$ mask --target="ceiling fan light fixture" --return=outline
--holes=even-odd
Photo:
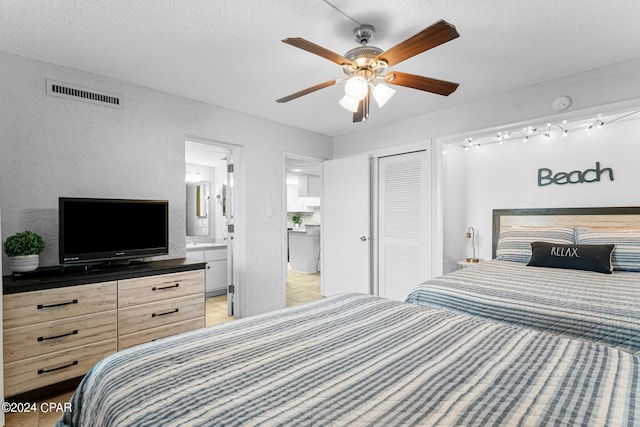
[[[375,100],[379,108],[382,108],[397,91],[382,83],[378,83],[372,86],[372,93]]]
[[[359,101],[366,97],[369,89],[367,81],[364,77],[360,76],[355,76],[348,79],[345,84],[345,92],[346,96],[354,100]]]
[[[359,101],[350,97],[346,94],[339,102],[340,105],[344,108],[351,112],[355,113],[358,111]]]

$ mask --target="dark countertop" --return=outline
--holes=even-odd
[[[149,276],[153,275],[204,269],[207,264],[203,261],[182,258],[169,260],[153,261],[139,265],[100,267],[94,267],[86,271],[83,266],[61,266],[43,267],[33,272],[25,273],[19,276],[3,276],[3,294],[10,294],[86,284],[125,279]]]

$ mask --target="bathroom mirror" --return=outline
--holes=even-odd
[[[209,234],[210,183],[202,181],[203,182],[190,182],[186,184],[186,232],[187,236],[205,236]]]

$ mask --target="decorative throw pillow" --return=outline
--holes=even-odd
[[[640,230],[625,229],[613,229],[609,230],[601,229],[576,228],[576,243],[583,244],[604,244],[606,243],[615,244],[612,260],[614,270],[635,271],[640,271]]]
[[[531,243],[537,241],[543,241],[560,244],[574,244],[574,229],[562,227],[545,228],[541,227],[516,227],[508,229],[502,230],[499,235],[496,253],[496,258],[500,260],[520,262],[529,262],[531,255]]]
[[[564,244],[558,244],[546,242],[531,242],[532,253],[531,260],[527,265],[530,266],[560,268],[583,270],[611,274],[613,269],[612,260],[612,255],[615,245],[611,244],[594,245]]]

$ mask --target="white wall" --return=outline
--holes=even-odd
[[[564,138],[558,132],[548,140],[541,135],[526,143],[513,141],[465,151],[456,157],[456,162],[449,162],[450,167],[465,171],[466,211],[466,224],[453,235],[463,242],[466,226],[475,226],[481,259],[491,259],[492,209],[509,208],[587,207],[600,206],[640,206],[640,169],[636,161],[640,158],[640,145],[637,140],[640,133],[640,113],[637,119],[617,122],[606,125],[601,130],[577,131]],[[602,168],[608,167],[613,169],[614,181],[610,181],[608,174],[601,175],[601,182],[574,184],[538,186],[538,168],[547,168],[559,172],[593,169],[598,160]],[[450,193],[458,190],[455,186],[448,188]]]
[[[465,242],[465,238],[467,218],[466,206],[467,190],[467,180],[465,156],[466,152],[456,146],[451,145],[443,148],[442,155],[442,183],[443,239],[443,272],[447,273],[458,268],[457,262],[466,258],[462,246]]]
[[[631,60],[571,75],[442,110],[409,118],[390,124],[344,135],[334,138],[334,157],[341,157],[398,147],[420,141],[435,141],[439,143],[462,142],[464,136],[481,133],[529,121],[539,123],[584,117],[588,114],[604,113],[640,107],[640,57]],[[461,151],[452,146],[443,145],[447,154],[442,157],[442,200],[433,199],[442,213],[444,233],[442,244],[443,248],[444,273],[457,268],[456,261],[465,258],[465,233],[468,226],[481,227],[477,236],[481,242],[483,250],[481,257],[490,257],[491,228],[486,226],[485,219],[481,214],[471,213],[483,208],[481,198],[501,193],[512,195],[527,190],[521,190],[516,182],[504,182],[504,188],[490,187],[477,188],[476,177],[467,175],[469,164],[460,161]],[[628,204],[639,205],[640,197],[620,196],[617,191],[569,201],[583,205],[606,204],[613,205]],[[511,157],[505,157],[505,163],[490,165],[506,173],[519,173],[526,153],[514,152]],[[570,95],[573,100],[572,106],[566,111],[560,113],[552,109],[552,99],[562,95]],[[473,183],[473,191],[460,184],[466,180]],[[500,207],[509,207],[515,199],[509,199]],[[548,206],[546,200],[535,200],[543,205]],[[515,162],[513,167],[508,165],[512,158]],[[464,81],[458,91],[464,90]],[[618,154],[620,160],[628,158]],[[589,164],[575,168],[588,168]],[[565,154],[575,156],[574,152]],[[439,160],[435,152],[434,159]]]
[[[505,125],[556,114],[551,105],[553,99],[561,95],[570,95],[573,99],[572,107],[563,115],[570,116],[574,112],[640,98],[640,57],[605,67],[571,75],[535,85],[485,98],[478,101],[408,118],[394,123],[344,135],[335,138],[334,156],[339,157],[410,143],[472,131]],[[462,82],[457,92],[464,91],[464,82]],[[388,103],[384,108],[392,108],[392,104]],[[455,92],[451,97],[455,99]]]
[[[185,256],[185,159],[184,144],[186,135],[244,146],[244,169],[240,178],[244,187],[245,239],[240,246],[246,248],[240,274],[241,284],[241,314],[250,315],[283,307],[282,276],[281,223],[283,151],[319,158],[332,158],[331,138],[188,99],[90,74],[0,52],[0,130],[0,205],[2,209],[2,239],[21,230],[30,229],[43,235],[47,246],[41,257],[43,265],[58,265],[57,236],[57,200],[59,196],[169,199],[170,205],[170,257],[176,258]],[[47,78],[124,95],[124,110],[46,96],[45,84]],[[274,209],[274,216],[266,216],[267,208]],[[3,253],[3,265],[7,272],[6,257]]]

